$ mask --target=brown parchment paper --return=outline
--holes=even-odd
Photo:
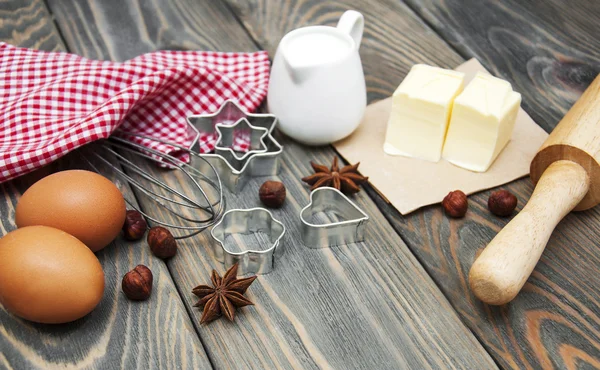
[[[437,163],[398,156],[391,156],[384,153],[383,148],[387,123],[391,110],[391,98],[373,103],[368,106],[362,122],[355,132],[350,136],[333,144],[342,157],[351,163],[361,162],[359,169],[362,175],[368,176],[371,184],[396,208],[405,215],[424,206],[441,202],[448,192],[459,189],[468,194],[498,186],[528,175],[530,162],[548,135],[544,130],[539,127],[523,109],[519,110],[516,123],[511,140],[486,173],[476,173],[457,167],[442,159]],[[471,59],[455,69],[466,74],[466,82],[470,81],[477,71],[488,71],[475,59]]]

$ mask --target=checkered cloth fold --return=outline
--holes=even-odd
[[[267,52],[241,53],[162,51],[149,53],[122,63],[90,60],[76,55],[60,52],[46,52],[16,47],[5,43],[0,43],[0,182],[22,175],[59,158],[72,150],[95,140],[106,138],[117,130],[155,137],[184,146],[189,145],[190,138],[187,134],[185,116],[213,112],[227,99],[234,99],[250,111],[256,110],[266,95],[269,75],[269,62]],[[174,148],[157,142],[137,138],[138,143],[165,153],[180,155]],[[239,143],[237,150],[244,150],[244,143]],[[209,148],[215,143],[206,143]]]

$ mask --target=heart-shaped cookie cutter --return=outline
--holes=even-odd
[[[251,126],[265,128],[269,131],[264,139],[267,151],[259,153],[251,153],[238,168],[231,164],[225,157],[218,153],[210,154],[199,154],[206,162],[199,162],[199,170],[205,173],[211,173],[212,167],[217,171],[222,182],[232,193],[238,194],[250,178],[257,176],[270,176],[277,175],[280,169],[279,156],[284,148],[273,138],[271,134],[277,122],[277,118],[271,114],[253,114],[245,112],[234,100],[226,100],[216,113],[209,114],[195,115],[187,117],[187,122],[199,135],[216,136],[216,124],[232,125],[241,119],[246,119]],[[199,153],[206,151],[201,149],[200,140],[192,150]]]
[[[370,217],[341,192],[334,188],[328,187],[318,188],[311,192],[309,204],[300,211],[300,217],[302,224],[302,237],[304,245],[310,248],[323,248],[342,245],[364,241],[364,230]],[[314,224],[308,221],[316,212],[327,212],[330,211],[346,219],[342,221],[326,224]]]
[[[265,274],[269,273],[273,270],[275,258],[283,254],[282,238],[285,233],[285,226],[279,221],[275,219],[269,211],[263,208],[254,208],[250,209],[233,209],[225,212],[221,220],[215,225],[211,231],[211,235],[216,242],[214,250],[216,258],[225,264],[226,269],[239,262],[239,273],[243,275],[248,273],[259,274]],[[226,245],[226,239],[227,235],[236,234],[244,234],[257,233],[262,232],[267,233],[271,246],[264,250],[249,250],[241,252],[234,252],[228,249]]]

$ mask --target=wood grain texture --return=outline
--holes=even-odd
[[[213,257],[212,240],[207,232],[181,242],[178,255],[168,262],[170,271],[194,315],[196,324],[211,360],[216,367],[251,368],[396,368],[400,367],[423,368],[457,367],[468,368],[495,368],[494,363],[456,316],[451,307],[366,194],[362,193],[355,200],[371,217],[365,243],[323,250],[311,250],[301,245],[298,212],[308,202],[309,192],[298,178],[310,172],[309,160],[329,162],[333,154],[331,148],[309,149],[284,139],[283,171],[279,177],[289,190],[286,206],[273,214],[286,225],[285,254],[277,261],[274,273],[259,277],[247,294],[257,305],[241,310],[233,324],[222,320],[199,327],[200,310],[191,308],[196,301],[190,290],[197,284],[208,283],[210,269],[225,270]],[[117,20],[95,12],[94,17],[75,21],[72,17],[57,18],[63,34],[85,38],[91,29],[112,29],[120,27],[123,34],[136,35],[131,29],[143,24],[150,29],[178,23],[185,29],[193,27],[221,37],[207,41],[201,33],[187,48],[208,49],[218,43],[218,50],[255,50],[255,45],[239,25],[234,27],[235,17],[219,2],[163,2],[146,3],[151,8],[143,22]],[[259,206],[256,192],[264,179],[253,179],[240,195],[228,195],[228,208]],[[121,41],[103,32],[103,42],[111,44],[100,52],[95,44],[82,40],[68,41],[83,56],[118,55],[110,52]],[[97,1],[88,1],[89,7],[98,10],[116,7],[117,2]],[[166,182],[178,186],[177,177],[157,171],[151,164],[147,171],[159,174]],[[125,59],[135,56],[135,50],[120,50],[119,57]],[[340,6],[329,19],[335,20],[342,10]],[[63,9],[75,8],[73,1],[63,5]],[[162,41],[155,37],[151,42],[158,46]],[[415,25],[426,31],[418,21],[412,20]],[[53,12],[58,2],[50,1]],[[272,17],[280,21],[282,13]],[[231,35],[238,35],[236,40],[231,41]],[[192,18],[186,17],[188,13],[197,15]],[[154,30],[144,33],[158,35]],[[178,45],[176,39],[168,42]],[[146,208],[154,205],[143,203]]]
[[[431,206],[404,218],[371,189],[369,194],[451,302],[462,318],[501,366],[507,368],[569,368],[600,367],[600,297],[598,272],[600,268],[597,237],[600,232],[599,212],[597,208],[581,213],[571,213],[559,224],[537,266],[522,292],[509,306],[493,307],[482,304],[469,290],[467,276],[475,257],[508,221],[491,215],[486,208],[490,190],[469,197],[470,210],[464,220],[448,220],[438,206]],[[558,1],[503,2],[487,1],[414,1],[408,2],[415,9],[463,55],[480,59],[493,74],[508,79],[523,96],[525,109],[547,130],[551,129],[597,74],[599,29],[595,26],[597,2],[577,1],[575,6]],[[418,62],[433,63],[453,69],[459,62],[452,50],[438,41],[422,40],[420,34],[435,39],[429,30],[411,30],[414,23],[396,19],[411,12],[398,3],[345,1],[332,4],[308,0],[278,2],[266,0],[244,1],[228,0],[253,36],[273,50],[284,33],[300,26],[312,24],[333,24],[345,9],[354,8],[366,14],[366,33],[371,36],[361,46],[370,101],[391,95],[412,64]],[[532,193],[533,187],[527,178],[502,187],[518,195],[520,210]],[[427,46],[422,54],[406,38]],[[293,12],[296,17],[273,17],[272,14]]]
[[[0,40],[18,46],[32,48],[49,51],[64,51],[65,47],[46,6],[43,0],[0,0]]]
[[[600,297],[597,274],[599,266],[597,236],[600,232],[599,219],[600,213],[597,208],[588,211],[570,213],[556,228],[538,264],[519,295],[508,305],[496,307],[485,305],[474,296],[468,286],[468,272],[475,258],[509,220],[492,216],[487,209],[487,199],[492,191],[486,191],[469,197],[469,210],[465,219],[460,220],[448,219],[437,205],[428,207],[408,217],[401,217],[385,202],[377,200],[379,206],[451,302],[463,320],[472,330],[498,363],[505,368],[573,368],[586,365],[596,367],[600,364],[600,321],[598,316]],[[521,180],[502,187],[516,194],[519,202],[518,212],[531,196],[533,185],[528,181]]]
[[[491,74],[510,80],[515,90],[523,94],[523,107],[542,128],[550,131],[600,71],[600,31],[597,26],[597,21],[600,17],[600,2],[583,0],[568,1],[554,0],[521,1],[517,0],[498,1],[489,0],[404,0],[465,58],[477,57]]]
[[[92,313],[70,324],[58,325],[41,325],[18,319],[0,307],[0,369],[38,369],[100,368],[104,369],[173,367],[193,369],[207,368],[211,366],[164,262],[152,256],[144,241],[130,242],[118,237],[112,244],[97,254],[105,273],[106,285],[103,299]],[[43,1],[36,0],[0,1],[0,40],[19,46],[35,48],[50,51],[62,51],[67,50]],[[91,169],[81,157],[89,157],[89,148],[83,148],[62,159],[41,169],[17,179],[0,185],[0,236],[15,229],[14,214],[19,196],[37,180],[55,171],[74,168]],[[154,275],[154,286],[152,296],[148,302],[130,302],[121,291],[121,277],[139,263],[150,266]],[[116,181],[119,188],[128,199],[135,201],[127,184]],[[105,168],[100,167],[108,178],[116,180]]]
[[[85,56],[92,59],[103,59],[117,61],[123,61],[147,52],[159,50],[185,50],[236,51],[248,49],[248,38],[245,32],[223,2],[204,0],[180,0],[166,3],[162,0],[134,1],[103,1],[99,0],[81,1],[48,0],[48,4],[60,28],[65,41],[73,51],[85,51]],[[210,7],[203,4],[210,2]],[[226,38],[227,43],[220,42]]]

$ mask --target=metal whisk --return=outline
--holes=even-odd
[[[100,146],[105,153],[96,151],[92,154],[100,161],[104,163],[122,179],[135,189],[139,198],[146,197],[159,207],[166,211],[161,219],[151,213],[157,210],[150,207],[144,211],[126,199],[130,207],[138,210],[149,220],[154,223],[172,229],[180,230],[182,235],[174,235],[177,239],[181,239],[193,236],[214,225],[219,221],[225,210],[225,201],[220,177],[216,169],[199,154],[185,147],[153,137],[127,133],[128,138],[134,136],[159,142],[173,147],[190,155],[190,164],[186,163],[175,157],[122,138],[118,136],[112,136],[102,142]],[[169,177],[160,178],[150,173],[158,170],[157,162],[172,167]],[[175,185],[167,183],[175,181],[180,185],[185,182],[193,191],[185,193],[177,189]],[[109,160],[105,154],[117,158],[118,166]],[[212,169],[212,173],[207,174],[199,170],[200,166],[204,171],[207,167]],[[98,168],[88,160],[89,165],[98,173]],[[142,157],[144,161],[134,160]],[[149,167],[149,163],[153,163],[153,168]]]

